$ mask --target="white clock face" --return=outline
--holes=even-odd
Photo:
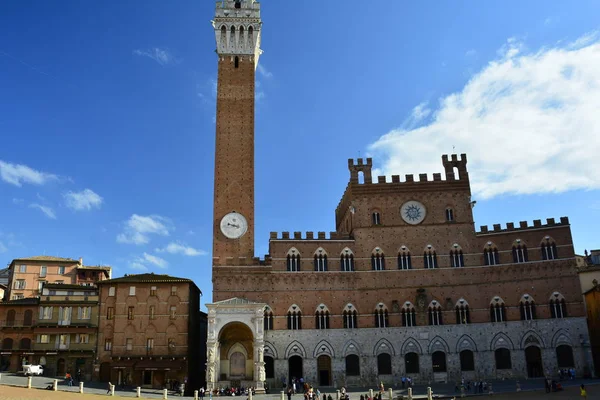
[[[416,225],[422,222],[426,215],[426,210],[425,206],[421,203],[417,201],[409,201],[402,205],[400,212],[402,219],[407,223],[412,225]]]
[[[236,212],[231,212],[223,217],[220,223],[220,228],[222,232],[227,238],[231,239],[235,239],[239,238],[245,234],[248,228],[247,221],[244,216]]]

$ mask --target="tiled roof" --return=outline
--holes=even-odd
[[[235,298],[228,299],[213,303],[213,304],[224,305],[231,305],[250,304],[263,304],[251,301],[247,299],[235,297]]]
[[[98,288],[93,286],[88,286],[73,284],[69,284],[49,283],[45,283],[44,288],[55,290],[70,290],[93,291],[98,291]]]
[[[150,283],[154,282],[157,283],[182,282],[186,282],[193,283],[193,281],[189,279],[185,278],[171,277],[173,276],[150,273],[145,273],[143,274],[130,274],[123,277],[98,282],[98,284],[129,282],[132,283],[144,283],[146,282]]]
[[[31,257],[19,258],[12,261],[44,261],[65,262],[73,262],[77,263],[80,261],[69,258],[66,258],[41,255],[43,256],[33,256]]]

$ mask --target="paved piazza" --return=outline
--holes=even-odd
[[[59,391],[55,392],[42,389],[52,383],[52,379],[44,377],[33,377],[31,390],[24,387],[27,383],[27,378],[18,375],[2,373],[0,381],[0,400],[26,400],[30,399],[43,400],[76,400],[97,399],[101,396],[107,397],[106,388],[95,382],[89,382],[93,387],[86,387],[83,394],[79,394],[77,386],[69,387],[63,382],[59,380]],[[600,380],[585,380],[563,381],[566,390],[556,393],[546,394],[543,389],[544,385],[542,379],[520,381],[522,392],[515,393],[515,381],[492,381],[494,395],[468,395],[468,397],[486,397],[503,400],[552,398],[552,400],[561,399],[581,399],[578,386],[583,382],[586,386],[589,399],[600,399]],[[460,395],[454,392],[454,384],[433,384],[432,389],[435,397],[443,397],[447,398]],[[125,388],[115,390],[115,397],[135,398],[135,388]],[[162,390],[144,390],[142,392],[142,398],[159,399],[163,398]],[[426,386],[416,385],[413,392],[416,399],[425,399]],[[358,400],[361,394],[369,392],[367,388],[357,389],[352,388],[349,393],[351,400]],[[255,395],[254,400],[280,400],[280,394]],[[406,394],[406,390],[394,389],[394,399]],[[303,400],[302,394],[294,395],[292,400]],[[169,398],[183,398],[169,393]],[[330,394],[331,389],[324,392]],[[333,398],[335,399],[335,393],[331,393]],[[387,400],[387,393],[383,398]]]

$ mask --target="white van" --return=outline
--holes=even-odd
[[[43,366],[39,365],[23,365],[23,370],[22,372],[25,376],[34,375],[40,376],[43,375]]]

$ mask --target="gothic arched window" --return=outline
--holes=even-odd
[[[412,265],[411,256],[410,252],[406,246],[402,246],[398,254],[398,269],[403,270],[405,270],[412,269]]]
[[[296,305],[292,305],[289,309],[287,315],[287,320],[288,330],[301,330],[302,314],[300,308]]]
[[[496,296],[490,304],[490,318],[491,322],[506,322],[506,310],[504,301],[500,297]]]
[[[416,326],[416,312],[414,307],[411,302],[406,302],[403,306],[401,311],[402,321],[402,326],[407,327],[411,327]]]
[[[521,320],[531,320],[536,319],[536,312],[535,303],[532,297],[526,294],[521,299],[520,304],[520,308]]]
[[[550,238],[550,236],[546,236],[544,240],[541,244],[541,248],[542,258],[544,260],[554,260],[558,258],[557,249],[556,245],[553,239]]]
[[[264,310],[264,329],[265,331],[269,330],[273,330],[273,313],[270,307],[266,306]]]
[[[497,247],[491,242],[488,242],[486,248],[484,248],[483,257],[484,255],[484,264],[487,265],[491,266],[499,264],[499,255]]]
[[[460,299],[456,304],[455,308],[456,314],[456,323],[459,324],[465,324],[465,325],[470,323],[470,317],[469,306],[467,302],[463,299]]]
[[[324,304],[320,304],[317,308],[315,312],[315,328],[318,329],[329,329],[330,327],[330,314],[328,309]]]
[[[288,251],[286,262],[287,262],[287,271],[290,272],[299,272],[300,270],[300,254],[297,249],[293,248]]]
[[[552,319],[553,318],[563,318],[567,317],[566,301],[562,295],[558,292],[554,292],[550,299],[549,304]]]
[[[328,270],[327,257],[327,253],[321,248],[320,248],[315,252],[314,257],[314,271],[319,272],[324,272]]]
[[[437,256],[434,248],[430,245],[428,245],[424,252],[424,268],[427,269],[431,269],[438,268]]]
[[[528,254],[526,245],[520,242],[522,241],[518,240],[513,244],[512,250],[513,258],[513,262],[516,263],[523,263],[528,261]]]
[[[462,250],[456,243],[453,247],[453,249],[450,251],[450,255],[451,267],[457,268],[460,267],[464,267],[464,258]]]
[[[340,257],[340,261],[341,271],[345,272],[349,272],[354,271],[354,256],[351,250],[347,248],[343,250]]]
[[[384,328],[389,327],[389,319],[387,307],[382,303],[379,303],[375,309],[374,312],[375,323],[375,327],[380,328]]]
[[[442,314],[442,310],[440,304],[436,301],[435,300],[430,303],[428,311],[429,321],[429,325],[443,325]]]
[[[343,327],[347,329],[353,329],[358,328],[357,319],[357,311],[352,304],[348,304],[344,309],[342,316],[343,316]]]
[[[376,248],[371,257],[372,270],[377,271],[385,270],[385,257],[383,252],[378,248]]]

